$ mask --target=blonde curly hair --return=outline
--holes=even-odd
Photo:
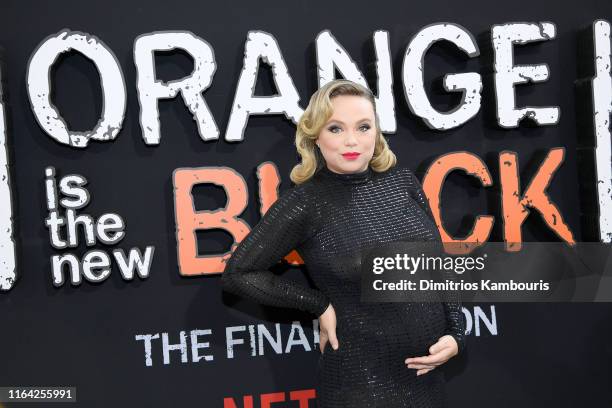
[[[372,103],[375,115],[375,124],[377,132],[373,156],[369,163],[370,167],[377,172],[383,172],[396,165],[397,159],[395,155],[390,149],[386,140],[381,131],[374,96],[368,88],[349,80],[340,79],[329,82],[314,93],[311,97],[308,105],[297,125],[295,145],[302,162],[294,166],[290,173],[290,179],[296,184],[304,183],[313,176],[318,169],[325,164],[323,156],[315,142],[322,128],[332,115],[331,98],[342,95],[352,95],[364,97]]]

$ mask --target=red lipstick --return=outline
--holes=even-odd
[[[354,160],[358,158],[360,154],[361,153],[355,152],[348,152],[341,155],[348,160]]]

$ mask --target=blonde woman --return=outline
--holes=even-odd
[[[263,304],[300,309],[314,314],[319,320],[321,354],[318,369],[317,403],[322,408],[349,407],[440,407],[445,405],[444,377],[437,367],[464,349],[465,324],[459,303],[360,303],[360,250],[374,245],[398,241],[441,240],[417,177],[409,169],[396,166],[396,158],[381,132],[372,93],[366,88],[348,80],[337,80],[327,84],[314,93],[298,124],[295,143],[302,162],[293,168],[290,176],[295,186],[283,192],[245,239],[237,246],[222,275],[223,289]],[[316,287],[311,288],[273,274],[268,269],[294,249],[300,254]]]

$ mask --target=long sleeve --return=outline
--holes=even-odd
[[[274,274],[269,269],[295,248],[306,238],[308,218],[307,204],[298,188],[292,187],[281,194],[247,236],[239,243],[229,260],[221,277],[222,286],[225,291],[248,298],[258,303],[272,306],[293,308],[312,313],[318,317],[325,311],[330,302],[323,292],[306,286]]]
[[[459,352],[462,352],[466,346],[465,332],[466,328],[465,318],[462,311],[462,307],[456,292],[450,292],[453,301],[443,302],[444,309],[446,314],[447,326],[445,334],[451,335],[456,341],[458,345]],[[405,168],[410,177],[410,193],[412,197],[421,207],[432,221],[434,220],[429,204],[423,191],[421,183],[410,169]],[[437,229],[435,233],[437,240],[441,242],[441,238]],[[452,273],[451,280],[457,277]]]

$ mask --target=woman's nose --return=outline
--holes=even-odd
[[[353,145],[357,144],[357,138],[353,131],[347,131],[346,133],[345,144],[348,145]]]

